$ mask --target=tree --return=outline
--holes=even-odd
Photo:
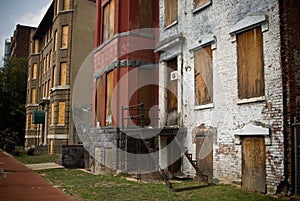
[[[25,129],[25,119],[26,89],[27,71],[27,67],[28,63],[26,58],[13,58],[8,61],[4,67],[0,69],[0,115],[0,131],[4,131],[8,129],[13,133],[17,133],[19,145],[24,143]],[[4,135],[4,133],[11,133],[9,132],[2,132],[1,135]]]

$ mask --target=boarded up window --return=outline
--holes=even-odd
[[[212,55],[211,46],[209,46],[200,49],[194,52],[194,69],[195,91],[195,105],[201,105],[205,104],[212,103],[213,99],[213,74],[212,59]]]
[[[61,48],[68,48],[68,38],[69,40],[68,34],[69,30],[69,26],[62,26],[62,33],[61,44]]]
[[[194,0],[194,7],[195,9],[200,7],[210,2],[212,0]]]
[[[98,79],[97,82],[97,121],[99,122],[103,122],[101,121],[102,117],[102,107],[103,103],[102,105],[103,89],[103,83],[102,83],[103,81],[102,77]]]
[[[57,83],[56,82],[57,78],[56,77],[57,75],[56,70],[56,66],[53,67],[52,78],[52,87],[55,87]]]
[[[30,129],[34,129],[34,125],[32,121],[32,115],[31,113],[29,120]]]
[[[64,125],[65,123],[65,102],[59,102],[58,113],[58,124],[60,125]]]
[[[36,103],[36,90],[34,87],[31,91],[31,103],[34,103],[32,104]]]
[[[39,49],[39,41],[38,40],[34,40],[34,49],[33,53],[36,54],[38,53]]]
[[[177,21],[178,15],[178,0],[165,0],[165,26],[167,26],[171,24],[176,21]]]
[[[106,87],[106,125],[112,125],[112,103],[113,87],[113,71],[107,74]]]
[[[114,0],[112,0],[104,6],[103,13],[103,41],[104,41],[112,37],[113,37],[114,33],[114,19],[115,7]]]
[[[239,98],[242,99],[256,97],[264,96],[264,74],[263,59],[262,36],[261,28],[260,27],[237,35],[238,59],[238,80]]]
[[[35,64],[37,63],[33,64],[32,73],[32,79],[37,79],[37,64]]]
[[[152,26],[152,11],[153,13],[152,7],[153,1],[151,0],[139,0],[139,28],[151,28]]]
[[[63,10],[69,10],[70,8],[70,0],[64,0],[63,5]]]
[[[54,113],[55,115],[54,110],[54,103],[52,103],[51,106],[51,120],[50,125],[54,125]]]
[[[67,79],[66,73],[67,67],[67,63],[64,62],[60,64],[60,85],[66,85],[66,77]]]

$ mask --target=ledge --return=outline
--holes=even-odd
[[[249,15],[244,18],[236,23],[236,24],[232,26],[229,33],[232,35],[234,35],[245,31],[253,28],[257,26],[262,25],[266,23],[267,23],[267,17],[268,16],[260,14],[262,15]],[[265,29],[261,31],[266,31]]]

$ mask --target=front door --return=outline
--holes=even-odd
[[[168,71],[167,80],[167,119],[166,124],[167,126],[178,125],[178,108],[177,93],[178,89],[177,72],[177,57],[167,62],[167,66],[168,68],[167,73]]]
[[[255,137],[249,136],[242,138],[242,188],[243,188],[250,191],[256,191],[264,193],[266,192],[266,154],[264,138],[263,136]]]

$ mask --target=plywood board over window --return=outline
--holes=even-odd
[[[210,2],[212,0],[194,0],[194,7],[195,9],[200,7]]]
[[[171,24],[176,21],[177,21],[178,15],[178,0],[165,0],[165,26],[167,26]]]
[[[38,53],[39,49],[39,41],[38,40],[34,40],[34,49],[33,53],[36,54]]]
[[[102,105],[103,89],[103,79],[102,77],[98,79],[97,82],[97,107],[96,105],[97,109],[97,121],[99,122],[103,122],[101,121],[102,119],[102,107],[103,103]]]
[[[103,41],[104,41],[112,37],[113,37],[114,33],[114,23],[115,9],[115,5],[114,0],[111,0],[109,3],[105,4],[104,8],[103,9],[103,38],[102,36]]]
[[[34,103],[32,104],[36,103],[36,89],[34,88],[32,89],[31,90],[31,103]]]
[[[60,125],[64,125],[65,123],[65,102],[59,102],[58,113],[58,124]]]
[[[64,86],[65,85],[67,84],[67,64],[68,63],[64,62],[60,64],[60,85]]]
[[[171,74],[177,74],[177,57],[167,62],[168,69],[167,84],[167,120],[166,125],[170,126],[173,125],[177,125],[178,123],[178,102],[177,98],[178,88],[178,81],[177,79],[173,79],[171,78]]]
[[[202,105],[210,103],[212,103],[213,99],[213,76],[212,57],[212,53],[211,46],[209,46],[200,49],[194,52],[194,69],[195,91],[195,105]]]
[[[63,10],[69,10],[70,8],[70,0],[64,0],[63,5]]]
[[[106,87],[106,125],[112,125],[112,103],[113,87],[113,71],[112,71],[107,74]]]
[[[264,75],[263,54],[262,35],[261,28],[259,27],[254,29],[247,31],[237,35],[238,60],[238,80],[239,98],[244,99],[264,96],[264,88],[265,90],[264,81]]]
[[[139,28],[151,28],[152,26],[152,25],[153,13],[152,15],[153,9],[152,10],[153,1],[151,0],[139,0]]]
[[[36,63],[33,64],[32,73],[32,79],[37,79],[37,68],[38,68]]]
[[[61,44],[61,48],[68,48],[68,42],[69,36],[68,38],[69,26],[67,25],[63,26],[62,27],[62,35]]]
[[[54,103],[52,103],[51,106],[51,120],[50,125],[54,125],[54,113],[55,115],[54,110]]]

